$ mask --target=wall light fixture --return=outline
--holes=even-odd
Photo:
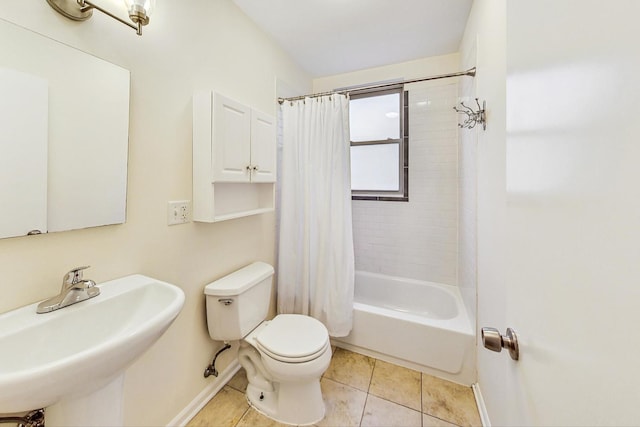
[[[88,19],[92,16],[94,8],[99,11],[134,29],[138,35],[142,35],[142,26],[149,24],[149,17],[153,10],[155,5],[155,0],[124,0],[128,10],[129,18],[133,23],[127,21],[119,17],[96,4],[92,1],[86,0],[47,0],[47,3],[55,10],[67,18],[78,21],[83,21]]]

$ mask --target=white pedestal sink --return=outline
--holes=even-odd
[[[100,296],[45,314],[36,314],[37,303],[0,315],[0,414],[46,408],[45,419],[47,426],[62,425],[69,426],[122,425],[122,388],[125,369],[162,335],[180,312],[184,302],[184,292],[174,285],[141,275],[133,275],[99,284]]]

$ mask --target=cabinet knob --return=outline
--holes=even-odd
[[[257,172],[259,170],[259,166],[258,165],[254,165],[252,169],[253,169],[254,172]]]

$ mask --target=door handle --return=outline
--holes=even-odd
[[[502,336],[496,328],[484,327],[481,329],[482,339],[484,347],[492,351],[499,352],[504,348],[509,350],[510,357],[514,360],[519,360],[519,346],[516,332],[511,328],[507,328],[506,335]]]

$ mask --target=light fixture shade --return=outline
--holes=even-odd
[[[144,14],[148,18],[152,14],[155,7],[155,0],[124,0],[128,11],[130,15],[135,14]]]

